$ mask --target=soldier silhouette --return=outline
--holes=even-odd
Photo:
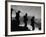
[[[20,19],[19,21],[20,14],[19,16],[20,12],[19,10],[16,14],[16,17],[15,18],[18,26],[20,23]]]
[[[27,23],[28,19],[27,16],[27,12],[24,17],[25,28],[26,26],[27,28]]]
[[[13,19],[14,20],[11,19],[11,31],[15,31],[16,21]],[[12,9],[11,7],[11,15],[12,15],[12,11],[14,11],[13,7]],[[11,16],[12,19],[13,17]]]
[[[13,11],[12,7],[11,9],[11,13]]]
[[[13,7],[12,9],[11,7],[11,15],[13,10],[14,11]]]
[[[36,29],[35,28],[34,26],[35,20],[34,22],[35,17],[34,16],[31,18],[31,22],[32,30]]]

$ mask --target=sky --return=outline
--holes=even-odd
[[[35,16],[35,18],[41,18],[41,7],[35,6],[24,6],[20,5],[22,6],[17,5],[13,5],[10,7],[14,9],[14,11],[12,13],[12,17],[15,17],[17,15],[15,14],[19,9],[21,11],[20,16],[24,16],[26,12],[28,15],[29,16]]]

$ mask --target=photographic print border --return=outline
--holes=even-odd
[[[21,1],[5,1],[5,36],[19,36],[30,35],[36,35],[45,34],[45,3],[43,2],[33,2]],[[39,4],[43,4],[44,6],[44,10],[43,8],[44,12],[44,33],[40,33],[30,34],[25,34],[13,35],[8,35],[8,28],[7,30],[8,24],[8,16],[7,5],[8,7],[7,3],[10,2],[15,2],[26,3],[30,3]]]

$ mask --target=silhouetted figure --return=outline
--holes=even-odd
[[[16,17],[15,18],[18,26],[20,23],[20,19],[19,21],[20,14],[19,16],[20,12],[19,10],[16,14]]]
[[[13,11],[12,7],[11,9],[11,13]]]
[[[36,29],[35,28],[34,26],[35,20],[34,22],[35,17],[34,16],[31,18],[31,22],[32,30]]]
[[[11,13],[12,15],[13,8],[11,8]]]
[[[16,20],[13,19],[12,21],[12,17],[13,18],[11,15],[11,27],[11,31],[15,31],[16,24]],[[11,14],[12,15],[12,11],[14,11],[12,7],[11,9]]]
[[[27,23],[28,19],[27,16],[27,12],[24,17],[24,21],[25,27],[27,27]]]
[[[11,8],[11,16],[12,18],[12,14],[13,8]],[[11,18],[11,20],[12,20],[12,19]]]

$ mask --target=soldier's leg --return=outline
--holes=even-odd
[[[25,21],[25,26],[26,28],[27,24]]]
[[[41,30],[41,26],[40,25],[39,30]]]
[[[33,23],[32,28],[33,31],[35,28]]]

